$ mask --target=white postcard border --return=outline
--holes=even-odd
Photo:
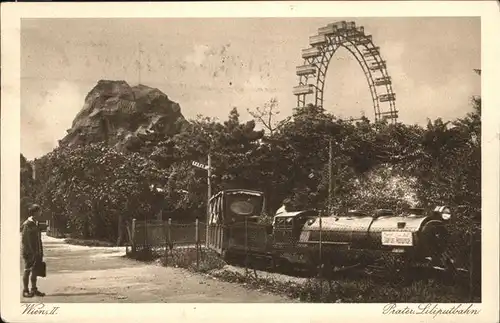
[[[487,322],[498,321],[498,240],[499,192],[499,142],[500,126],[498,85],[500,81],[500,70],[497,61],[500,56],[497,32],[500,28],[499,4],[494,1],[425,1],[369,2],[354,1],[350,2],[325,2],[179,3],[3,3],[1,14],[2,71],[1,120],[1,177],[2,181],[1,200],[2,219],[1,224],[1,316],[8,322],[63,322],[74,320],[82,322],[100,320],[139,321],[158,320],[163,321],[248,322],[258,320],[278,322],[324,322],[329,321],[356,322],[363,318],[380,318],[383,322],[416,321],[433,320],[437,322]],[[482,311],[478,316],[440,315],[435,317],[418,315],[386,315],[382,313],[384,304],[140,304],[46,304],[60,307],[57,315],[45,316],[21,315],[19,261],[19,213],[20,91],[20,18],[66,17],[71,18],[102,17],[333,17],[357,17],[445,16],[482,16],[482,95],[483,109],[482,138],[483,262],[483,302],[473,307]],[[410,304],[397,304],[403,307]],[[452,304],[440,304],[448,307]]]

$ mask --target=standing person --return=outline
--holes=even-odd
[[[291,200],[290,198],[286,198],[283,202],[282,206],[276,211],[275,216],[280,214],[290,212],[292,209],[292,205]],[[274,216],[272,224],[274,227],[276,219]]]
[[[39,227],[38,220],[41,213],[41,209],[39,205],[35,204],[28,209],[29,218],[22,224],[22,254],[25,265],[23,277],[23,297],[45,296],[45,294],[37,290],[37,280],[36,265],[43,261],[43,247],[41,237],[41,231]],[[31,291],[29,288],[29,283],[31,280]]]

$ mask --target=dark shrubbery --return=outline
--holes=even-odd
[[[187,269],[194,272],[207,273],[211,271],[223,268],[226,264],[223,259],[213,251],[204,247],[200,246],[197,248],[194,246],[180,246],[167,251],[163,250],[158,251],[146,248],[142,248],[133,254],[129,253],[129,257],[137,260],[146,261],[156,261],[164,266]]]
[[[154,207],[162,197],[150,189],[150,184],[162,183],[168,175],[162,170],[157,168],[154,162],[135,153],[123,154],[101,144],[92,144],[73,148],[58,148],[37,162],[37,179],[38,189],[36,193],[37,200],[42,206],[43,210],[51,215],[51,219],[56,222],[59,228],[71,233],[74,238],[92,239],[103,240],[118,243],[122,242],[126,232],[125,224],[130,223],[133,217],[146,218],[152,218],[155,211]]]
[[[197,249],[197,248],[193,246],[191,247],[181,247],[172,249],[167,255],[162,257],[162,261],[164,265],[188,269],[197,272],[206,273],[212,270],[223,268],[226,264],[214,251],[201,247]]]
[[[470,300],[467,291],[460,287],[456,286],[443,286],[442,284],[432,281],[418,281],[413,283],[409,286],[394,286],[393,284],[376,282],[368,279],[334,282],[336,281],[322,281],[318,279],[310,279],[301,289],[301,300],[308,302],[312,302],[373,303],[390,302],[398,303],[455,302],[466,302]]]

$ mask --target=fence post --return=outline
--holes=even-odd
[[[196,261],[197,271],[199,268],[199,220],[197,216],[196,221],[195,235],[196,247],[196,255],[197,259]]]
[[[319,267],[319,272],[320,292],[320,296],[322,299],[323,295],[323,270],[322,251],[322,217],[320,213],[319,218]]]
[[[167,230],[168,244],[169,249],[170,248],[172,248],[171,230],[172,223],[172,219],[170,217],[168,220]]]
[[[247,276],[248,274],[248,232],[247,217],[245,217],[245,270]]]
[[[469,253],[470,251],[469,258],[469,301],[471,302],[473,301],[474,293],[474,277],[473,279],[474,271],[474,236],[472,230],[471,230],[469,234],[470,235],[469,239],[470,247]]]
[[[148,238],[148,224],[146,216],[144,218],[144,245],[143,250],[145,250],[146,254],[147,256],[150,248]]]
[[[195,231],[195,240],[197,246],[199,242],[199,220],[197,217],[195,221],[196,226]]]
[[[163,221],[163,225],[165,237],[165,242],[164,240],[165,245],[164,258],[164,265],[167,266],[168,266],[168,250],[169,246],[168,241],[168,221]]]
[[[135,254],[136,252],[136,220],[134,217],[132,220],[132,231],[131,229],[132,237],[132,254]]]

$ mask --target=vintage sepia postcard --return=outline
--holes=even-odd
[[[499,5],[495,1],[345,2],[64,3],[3,4],[1,22],[1,180],[1,316],[7,322],[127,321],[234,322],[276,321],[281,322],[357,322],[364,317],[383,322],[498,322],[498,249],[500,126],[498,31],[500,27]]]

